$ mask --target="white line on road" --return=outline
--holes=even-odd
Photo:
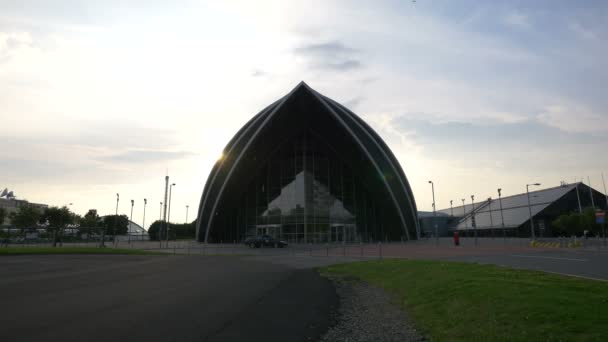
[[[568,258],[556,257],[543,256],[525,255],[517,255],[513,254],[515,255],[510,255],[514,257],[533,258],[549,259],[558,260],[565,260],[570,261],[585,262],[589,260],[585,259]]]

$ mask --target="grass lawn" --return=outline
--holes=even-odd
[[[84,247],[55,247],[57,248],[49,247],[9,247],[7,248],[0,248],[0,255],[20,255],[43,254],[110,254],[143,255],[169,255],[166,253],[156,252],[133,249],[120,249],[106,248]]]
[[[519,270],[489,265],[435,261],[387,259],[336,265],[321,269],[321,273],[349,275],[381,287],[393,294],[396,301],[403,306],[418,328],[432,340],[521,341],[608,341],[608,282],[596,281],[524,270]]]

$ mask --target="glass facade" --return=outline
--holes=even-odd
[[[216,163],[208,177],[201,199],[197,219],[197,240],[211,242],[239,242],[251,236],[266,234],[295,243],[313,243],[395,241],[416,237],[418,233],[417,213],[414,198],[404,173],[394,155],[378,135],[356,115],[332,100],[319,94],[305,84],[301,83],[287,95],[267,107],[248,121],[228,143],[223,152],[223,157]]]
[[[382,239],[381,230],[368,231],[368,225],[382,226],[384,220],[376,217],[381,209],[377,208],[357,174],[356,169],[346,164],[333,149],[309,132],[281,144],[267,158],[254,173],[252,177],[244,188],[239,200],[224,216],[224,229],[220,240],[231,241],[242,241],[245,237],[266,234],[294,243],[350,242]]]

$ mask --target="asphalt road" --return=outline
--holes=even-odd
[[[0,258],[0,341],[153,341],[314,341],[329,327],[331,313],[337,304],[336,294],[331,284],[310,268],[298,268],[237,257],[128,256],[110,255],[99,256],[56,255],[52,256],[13,256]]]
[[[473,255],[450,257],[442,257],[439,259],[501,265],[510,267],[543,271],[593,279],[608,280],[608,251],[569,250],[557,249],[555,250],[521,251],[516,251],[509,253],[486,255]]]

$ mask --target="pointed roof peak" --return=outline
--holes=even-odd
[[[312,89],[307,83],[302,80],[302,81],[299,82],[293,90],[293,92],[295,92],[300,89],[305,89],[311,91]]]

